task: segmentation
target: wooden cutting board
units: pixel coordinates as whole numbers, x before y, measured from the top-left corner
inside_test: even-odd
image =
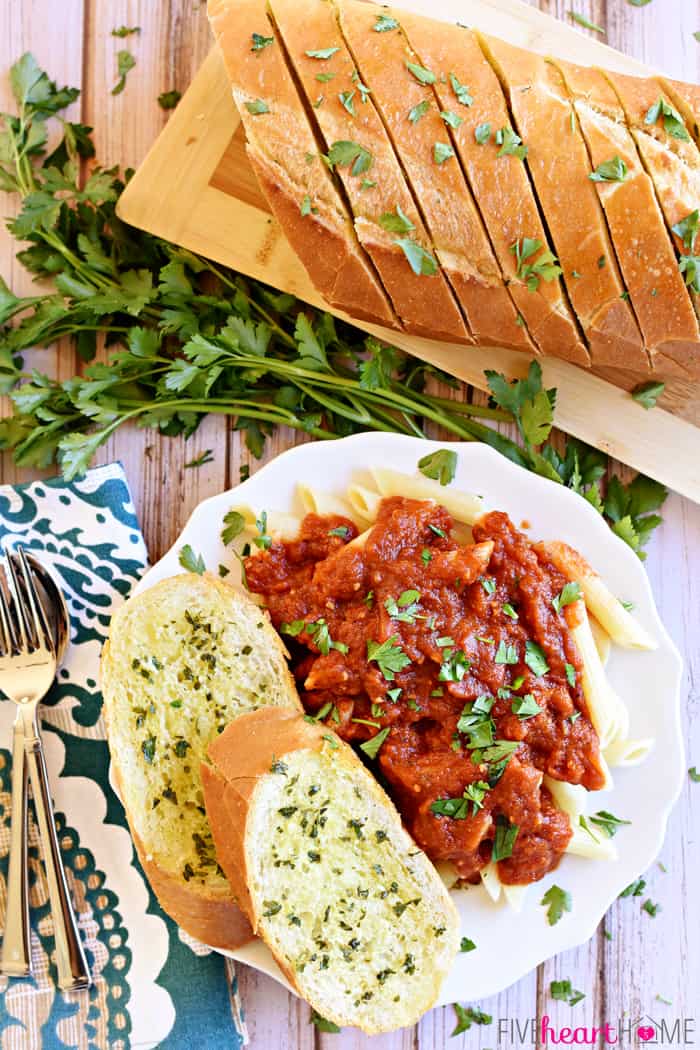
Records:
[[[220,55],[214,47],[121,198],[117,212],[123,220],[321,307],[328,308],[318,295],[271,214],[246,157],[243,132]],[[553,358],[541,358],[546,385],[558,388],[556,425],[700,503],[700,384],[669,382],[660,406],[647,411],[626,393],[599,376]],[[406,9],[474,26],[519,46],[575,61],[642,75],[651,72],[640,63],[517,0],[409,0],[401,5]],[[460,347],[395,332],[361,322],[360,327],[439,367],[479,389],[486,389],[484,370],[490,367],[514,377],[526,374],[529,356],[499,348],[479,349]]]

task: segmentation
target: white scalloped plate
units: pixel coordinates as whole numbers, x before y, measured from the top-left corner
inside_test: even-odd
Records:
[[[528,891],[521,913],[492,903],[481,886],[452,892],[462,920],[462,932],[476,942],[477,950],[458,956],[442,988],[439,1003],[481,999],[507,988],[544,960],[589,939],[612,902],[623,889],[650,866],[662,846],[669,813],[682,787],[684,752],[680,722],[681,658],[660,620],[642,563],[586,502],[568,489],[527,472],[481,443],[453,443],[459,459],[454,485],[483,495],[487,509],[505,510],[519,527],[526,520],[532,539],[563,539],[579,550],[620,598],[635,603],[635,615],[660,645],[654,653],[636,653],[613,647],[607,670],[613,685],[629,705],[632,737],[655,737],[655,748],[641,767],[614,770],[615,788],[600,794],[600,806],[633,822],[616,836],[619,857],[613,864],[566,855],[558,869]],[[243,503],[257,510],[298,510],[294,488],[300,480],[341,493],[350,480],[361,476],[372,462],[413,474],[419,458],[442,444],[393,434],[367,433],[340,440],[303,444],[283,453],[236,488],[206,500],[195,509],[177,542],[142,580],[139,590],[182,571],[178,559],[180,548],[188,542],[212,570],[233,560],[220,540],[221,521],[228,510]],[[573,908],[556,926],[548,926],[540,897],[553,882],[572,893]],[[229,955],[284,981],[267,948],[258,941]],[[230,580],[240,579],[232,566]]]

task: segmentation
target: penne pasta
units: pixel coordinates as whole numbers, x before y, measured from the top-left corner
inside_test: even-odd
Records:
[[[353,511],[354,515],[364,523],[373,523],[378,516],[379,506],[383,497],[380,493],[361,484],[353,483],[347,488],[347,499]]]
[[[274,511],[266,511],[265,528],[266,533],[276,539],[291,539],[296,537],[301,527],[301,519],[295,515],[286,512],[273,510]],[[258,526],[258,521],[262,522],[262,511],[258,514],[251,508],[245,505],[231,508],[242,516],[245,522],[244,536],[259,535],[261,530]]]
[[[471,525],[480,517],[484,510],[482,497],[447,486],[443,486],[436,482],[424,477],[405,474],[386,468],[372,467],[371,471],[382,497],[399,496],[420,500],[431,500],[440,504],[458,521]]]
[[[580,599],[566,607],[565,613],[570,630],[579,651],[583,663],[582,678],[582,686],[590,717],[599,738],[601,750],[605,749],[619,733],[621,726],[621,720],[618,701],[609,684],[597,650],[584,604]]]
[[[497,872],[497,866],[495,862],[489,862],[480,872],[482,883],[488,895],[493,902],[497,903],[501,897],[502,885]]]
[[[654,744],[653,738],[630,739],[617,738],[605,749],[605,758],[611,767],[628,767],[635,766],[644,761],[652,749]]]
[[[439,876],[448,891],[459,881],[459,875],[453,864],[449,862],[437,862],[435,867]]]
[[[611,651],[611,640],[610,636],[593,616],[589,616],[589,622],[594,641],[601,663],[606,667]]]
[[[305,514],[311,513],[323,516],[340,515],[358,523],[358,517],[354,512],[352,506],[345,500],[301,481],[297,486],[297,491]]]
[[[611,840],[598,835],[593,827],[581,823],[586,814],[588,793],[582,786],[566,783],[545,775],[544,784],[550,792],[555,803],[569,818],[572,835],[565,852],[592,859],[614,860],[617,856],[617,852]]]
[[[569,579],[579,583],[587,607],[614,642],[626,648],[634,648],[652,650],[657,648],[657,643],[631,615],[607,587],[602,579],[579,553],[565,543],[554,541],[553,542],[536,544],[535,549],[541,552],[561,572]]]
[[[509,905],[509,907],[518,914],[522,909],[529,885],[512,885],[501,883],[505,902]]]

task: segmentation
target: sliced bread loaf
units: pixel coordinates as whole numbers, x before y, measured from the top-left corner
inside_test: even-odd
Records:
[[[232,948],[251,939],[251,928],[238,906],[217,861],[205,809],[199,766],[210,744],[233,718],[263,705],[301,708],[286,662],[284,649],[265,612],[248,599],[214,577],[183,574],[159,583],[127,601],[113,617],[102,656],[101,677],[112,765],[140,861],[163,908],[188,932],[214,946]]]
[[[405,831],[392,803],[351,749],[324,726],[307,721],[294,712],[270,708],[239,717],[209,748],[210,765],[201,767],[206,803],[220,861],[255,932],[265,940],[290,983],[322,1016],[340,1025],[354,1025],[371,1034],[411,1025],[433,1005],[458,948],[458,915],[434,867]]]

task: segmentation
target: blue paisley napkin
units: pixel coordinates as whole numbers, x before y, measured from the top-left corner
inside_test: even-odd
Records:
[[[95,983],[88,993],[64,993],[56,988],[51,917],[36,829],[30,817],[30,891],[34,976],[24,981],[0,977],[0,1042],[7,1050],[63,1050],[67,1047],[106,1050],[154,1047],[238,1050],[246,1041],[232,964],[189,937],[162,912],[143,875],[130,838],[122,807],[108,781],[109,758],[97,679],[99,656],[113,610],[123,601],[148,564],[124,471],[118,463],[95,469],[71,484],[58,479],[0,488],[0,538],[10,549],[16,541],[25,544],[51,569],[66,595],[71,616],[71,641],[56,683],[42,708],[43,735],[63,855]],[[9,841],[12,703],[0,701],[0,918],[4,922]]]

